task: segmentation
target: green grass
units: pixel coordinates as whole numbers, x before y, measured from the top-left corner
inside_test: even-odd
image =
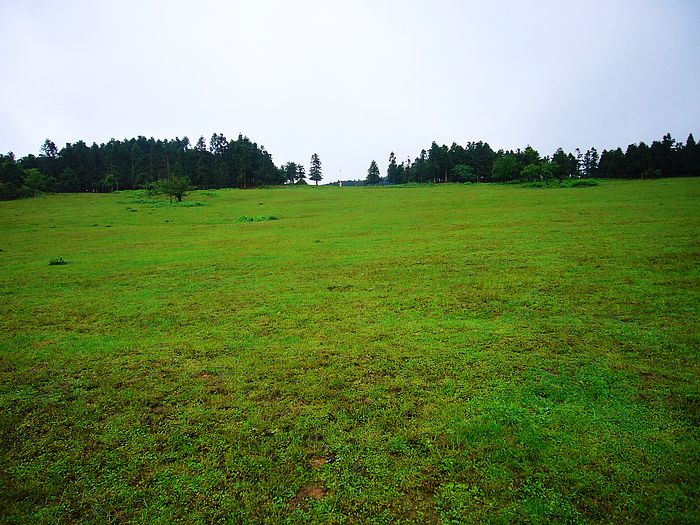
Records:
[[[54,195],[0,204],[0,523],[641,523],[697,523],[699,519],[699,424],[700,179],[602,183],[598,187],[538,191],[513,185],[440,185],[406,188],[297,188],[196,192],[187,198],[198,206],[150,205],[139,193]],[[240,223],[238,217],[272,217],[280,220]],[[46,262],[60,256],[71,264],[50,266]]]

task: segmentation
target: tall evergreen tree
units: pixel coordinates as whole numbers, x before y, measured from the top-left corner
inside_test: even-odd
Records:
[[[58,154],[58,150],[54,142],[47,138],[43,144],[41,148],[41,154],[47,157],[51,158],[55,158]]]
[[[574,177],[578,174],[576,158],[570,153],[565,153],[562,148],[558,148],[552,157],[552,163],[556,163],[556,169],[553,176],[560,180]]]
[[[433,182],[448,182],[449,159],[447,146],[438,146],[436,142],[433,141],[430,148],[428,161],[430,166],[431,178]]]
[[[595,147],[590,147],[583,156],[583,160],[582,165],[583,176],[590,178],[596,176],[598,170],[599,156],[597,151]]]
[[[22,190],[26,189],[25,182],[25,174],[20,166],[17,165],[14,154],[11,152],[6,155],[0,154],[0,200],[6,200],[18,198],[24,196],[30,196]]]
[[[41,148],[40,158],[42,159],[41,166],[46,174],[51,177],[55,177],[58,175],[59,167],[59,152],[54,142],[47,138]]]
[[[316,186],[322,180],[322,176],[321,163],[319,156],[315,153],[311,156],[311,161],[309,173],[309,179],[315,182]]]
[[[412,165],[411,173],[413,177],[412,181],[420,183],[424,183],[429,181],[429,170],[428,155],[425,149],[421,150],[421,151],[419,156]]]
[[[686,141],[686,143],[681,152],[682,156],[682,172],[683,176],[696,176],[700,175],[700,145],[697,144],[691,132]]]
[[[392,151],[389,157],[389,164],[387,170],[387,178],[388,182],[394,184],[402,182],[399,177],[399,171],[394,152]]]
[[[284,172],[286,180],[289,184],[295,184],[296,180],[298,168],[296,163],[292,162],[287,162],[282,168]]]
[[[376,185],[380,180],[380,172],[376,162],[373,159],[367,173],[366,183],[370,185]]]
[[[675,146],[675,141],[669,133],[663,136],[662,141],[653,141],[651,148],[651,155],[653,167],[661,171],[661,176],[666,177],[673,177],[678,175],[678,164],[676,161],[676,154],[678,150]]]

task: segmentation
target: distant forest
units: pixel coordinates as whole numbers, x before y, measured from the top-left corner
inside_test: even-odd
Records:
[[[684,144],[673,139],[670,134],[666,134],[661,141],[654,141],[650,147],[643,142],[629,145],[625,152],[620,148],[599,153],[593,146],[584,153],[577,149],[574,153],[568,153],[559,148],[552,156],[543,156],[529,145],[523,150],[495,151],[485,142],[471,142],[464,146],[454,143],[449,148],[433,142],[429,150],[422,150],[417,158],[397,164],[394,154],[390,155],[386,181],[395,184],[411,182],[419,183],[434,182],[525,182],[559,180],[574,178],[593,178],[630,179],[693,176],[700,176],[700,148],[691,133]],[[379,183],[370,165],[366,182]]]
[[[120,141],[113,139],[105,144],[70,143],[59,149],[50,139],[45,141],[38,156],[30,154],[17,160],[12,153],[0,156],[0,200],[27,197],[42,192],[108,192],[116,190],[146,188],[160,181],[177,178],[195,189],[242,188],[306,183],[306,169],[301,163],[289,162],[278,168],[265,148],[241,135],[235,140],[228,140],[223,134],[213,134],[208,143],[202,136],[193,146],[187,137],[168,140],[140,137]],[[700,147],[691,134],[685,142],[676,142],[668,133],[659,141],[629,145],[626,149],[605,150],[599,154],[595,148],[567,153],[560,149],[550,156],[544,156],[529,146],[522,150],[494,150],[485,142],[470,142],[465,146],[454,143],[450,147],[433,142],[429,150],[422,150],[417,158],[399,163],[391,152],[386,177],[381,177],[375,161],[371,162],[364,184],[442,183],[451,182],[547,182],[575,178],[646,178],[700,176]],[[309,178],[317,183],[322,179],[321,162],[315,153],[310,162]]]

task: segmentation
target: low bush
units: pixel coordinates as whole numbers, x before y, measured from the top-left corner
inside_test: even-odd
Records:
[[[568,184],[568,187],[574,188],[581,187],[591,187],[598,186],[598,182],[592,179],[575,179]]]
[[[50,259],[48,264],[50,265],[48,266],[65,265],[69,263],[63,259],[63,258],[59,256],[60,257],[55,257]]]

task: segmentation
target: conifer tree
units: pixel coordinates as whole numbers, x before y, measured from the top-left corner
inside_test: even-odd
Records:
[[[318,182],[322,180],[321,162],[319,157],[315,152],[311,158],[311,164],[309,172],[309,179],[315,182],[316,185],[318,185]]]
[[[389,164],[387,170],[387,180],[393,184],[400,183],[398,166],[396,162],[396,158],[394,152],[392,151],[389,157]]]
[[[370,185],[374,185],[378,183],[380,179],[380,172],[376,163],[373,159],[367,173],[366,183]]]

